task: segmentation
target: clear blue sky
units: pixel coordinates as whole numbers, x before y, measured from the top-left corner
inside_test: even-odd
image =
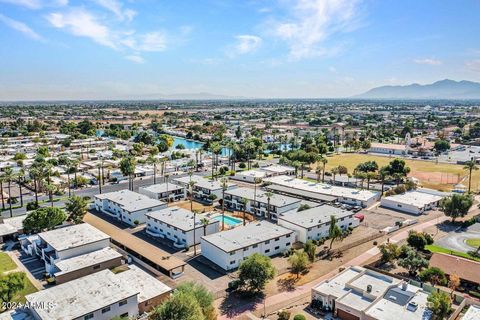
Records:
[[[154,95],[204,92],[234,96],[259,97],[344,97],[360,93],[374,86],[389,84],[427,83],[443,79],[480,81],[480,0],[416,0],[208,0],[0,0],[0,100],[23,99],[55,99],[142,98]]]

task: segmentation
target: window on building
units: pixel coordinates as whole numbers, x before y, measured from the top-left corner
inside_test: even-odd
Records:
[[[235,251],[233,251],[229,253],[231,254],[229,255],[234,255],[235,253]]]
[[[270,242],[270,240],[268,240],[264,242],[266,243],[264,244],[269,244]]]
[[[129,302],[126,300],[121,301],[119,302],[119,306],[122,306],[127,304]]]
[[[266,249],[265,252],[265,253],[269,253],[270,251],[270,249]]]
[[[94,315],[93,313],[90,313],[86,315],[85,314],[84,319],[86,320],[93,319]]]
[[[275,238],[275,241],[279,241],[279,238]]]
[[[109,306],[102,309],[102,314],[105,313],[109,312],[111,309]]]
[[[290,238],[291,234],[287,234],[286,237],[286,238]]]
[[[94,270],[100,269],[101,265],[99,264],[94,266],[93,267]]]
[[[273,249],[276,250],[277,250],[281,247],[277,246]]]
[[[291,243],[289,241],[287,244],[286,242],[286,246],[290,246]]]
[[[252,248],[257,248],[258,246],[258,244],[254,244],[253,246],[252,244]]]
[[[230,261],[230,265],[231,265],[235,264],[235,260],[231,260],[233,261]]]

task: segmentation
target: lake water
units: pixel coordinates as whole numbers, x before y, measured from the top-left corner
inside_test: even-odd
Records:
[[[175,147],[180,144],[183,144],[184,148],[189,150],[192,149],[197,149],[201,148],[205,144],[204,143],[192,140],[187,139],[182,137],[178,137],[174,136],[174,138],[173,149],[176,150]],[[228,156],[229,154],[229,148],[224,147],[223,149],[222,147],[222,156]]]

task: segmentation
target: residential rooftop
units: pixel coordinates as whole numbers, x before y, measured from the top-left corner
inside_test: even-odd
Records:
[[[321,205],[316,207],[301,211],[297,211],[297,209],[291,210],[286,212],[282,214],[278,217],[279,220],[283,220],[302,227],[307,228],[314,227],[319,225],[324,224],[330,221],[332,215],[336,217],[337,220],[341,218],[347,217],[353,215],[353,213],[349,211],[339,208],[328,205]]]
[[[338,298],[342,296],[349,291],[345,288],[345,284],[349,282],[356,277],[362,272],[366,270],[362,267],[350,267],[332,278],[324,281],[312,289],[316,291],[321,291],[321,292]]]
[[[26,296],[27,302],[34,305],[44,303],[44,304],[53,303],[55,304],[53,308],[35,308],[36,313],[43,319],[74,319],[78,318],[109,305],[113,304],[138,294],[138,289],[122,281],[113,273],[109,270],[104,270],[73,280],[69,282],[30,294]]]
[[[52,247],[56,252],[78,247],[110,238],[108,235],[92,226],[87,223],[74,225],[40,233],[37,235]]]
[[[112,192],[95,195],[96,198],[101,199],[106,199],[116,203],[128,212],[132,212],[146,209],[159,206],[165,205],[165,203],[161,201],[153,199],[141,194],[128,190],[121,190]]]
[[[262,242],[286,235],[294,233],[294,231],[290,230],[266,221],[262,221],[258,222],[253,222],[249,223],[244,226],[240,226],[226,231],[220,232],[202,237],[202,239],[217,247],[225,252],[230,252]]]
[[[377,197],[379,193],[373,191],[356,189],[331,185],[323,183],[318,183],[300,179],[289,176],[281,175],[264,179],[264,182],[269,182],[275,184],[280,185],[294,189],[298,189],[311,192],[318,193],[335,197],[341,197],[354,199],[362,201],[367,201],[373,197]]]
[[[191,181],[195,181],[195,186],[198,187],[210,190],[217,190],[222,189],[222,182],[219,180],[210,180],[198,175],[192,175],[191,177],[189,176],[182,177],[174,179],[173,181],[176,181],[186,185]],[[233,183],[227,182],[227,188],[229,188],[235,186],[235,184]]]
[[[172,191],[184,189],[184,187],[177,185],[173,183],[159,183],[161,184],[156,184],[145,187],[141,187],[141,189],[154,193],[159,193],[172,192]]]
[[[111,247],[107,247],[95,251],[67,259],[62,260],[55,263],[55,266],[60,270],[57,272],[55,272],[55,276],[57,276],[68,273],[98,264],[122,257],[122,255]]]
[[[268,198],[265,191],[259,190],[258,187],[255,196],[255,190],[251,188],[242,187],[226,191],[225,194],[236,196],[241,198],[245,198],[251,201],[255,200],[255,201],[267,204],[268,202]],[[278,207],[281,207],[289,205],[300,202],[301,199],[291,197],[283,195],[273,193],[270,198],[270,205]]]
[[[386,197],[384,199],[407,205],[412,205],[418,208],[422,208],[426,205],[442,200],[443,198],[442,196],[418,191],[411,191],[401,194],[399,194]]]
[[[464,320],[476,320],[480,319],[480,306],[476,305],[471,305],[468,309],[467,311],[461,319]]]
[[[129,269],[125,271],[120,272],[115,275],[118,281],[135,290],[139,292],[138,297],[138,302],[140,303],[150,299],[164,294],[173,290],[162,282],[141,269],[135,265],[129,265]]]
[[[146,214],[148,221],[148,216],[155,220],[157,220],[184,231],[188,231],[193,230],[193,223],[194,213],[186,209],[175,206],[171,206],[164,209],[153,211]],[[197,215],[195,223],[195,227],[198,228],[203,226],[201,219],[205,217],[202,215]],[[218,223],[220,222],[217,220],[209,220],[209,224]]]

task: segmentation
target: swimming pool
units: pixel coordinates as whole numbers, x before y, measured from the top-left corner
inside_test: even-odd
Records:
[[[242,220],[225,215],[224,218],[224,223],[229,227],[238,225],[242,223]],[[215,217],[214,216],[213,220],[216,220],[220,222],[221,224],[222,220],[222,216],[220,215]]]

